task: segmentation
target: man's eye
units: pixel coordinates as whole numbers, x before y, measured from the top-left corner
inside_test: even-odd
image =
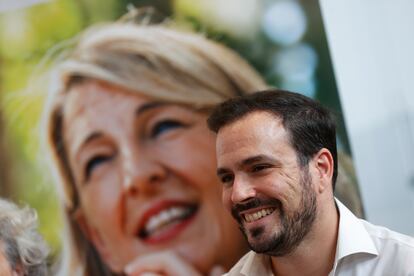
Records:
[[[222,183],[223,184],[228,184],[232,183],[233,179],[233,176],[231,175],[222,175],[224,176],[220,176],[220,180]]]
[[[155,138],[163,133],[176,128],[184,127],[187,125],[185,125],[179,121],[167,119],[169,120],[165,120],[157,122],[152,129],[150,134],[152,138]]]
[[[270,167],[269,165],[265,164],[257,164],[259,165],[255,165],[252,167],[252,171],[255,172],[259,172],[264,170]]]
[[[89,160],[86,165],[85,168],[85,179],[88,181],[93,171],[94,170],[105,162],[106,162],[112,159],[112,156],[98,155]]]

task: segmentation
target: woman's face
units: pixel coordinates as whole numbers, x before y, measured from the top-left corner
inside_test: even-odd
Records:
[[[154,101],[147,97],[98,81],[88,80],[74,86],[69,90],[63,111],[64,117],[64,143],[80,199],[81,206],[75,217],[87,236],[93,243],[106,263],[115,271],[122,271],[129,262],[142,255],[169,249],[174,251],[201,271],[206,272],[215,264],[220,264],[228,268],[243,254],[245,244],[239,230],[230,215],[223,209],[221,201],[221,188],[216,176],[215,139],[206,126],[206,115],[182,106]]]

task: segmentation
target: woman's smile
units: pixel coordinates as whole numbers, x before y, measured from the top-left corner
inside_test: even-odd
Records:
[[[198,205],[181,201],[171,200],[164,200],[152,205],[149,209],[145,211],[139,223],[136,235],[146,243],[151,244],[158,244],[163,242],[167,242],[172,239],[173,239],[189,226],[197,214],[198,209]]]

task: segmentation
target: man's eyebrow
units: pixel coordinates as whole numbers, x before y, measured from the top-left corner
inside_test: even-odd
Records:
[[[276,165],[280,165],[281,163],[278,159],[274,159],[276,158],[264,154],[260,154],[255,156],[249,157],[241,161],[238,165],[239,168],[242,168],[248,166],[257,162],[269,162]],[[217,175],[219,176],[231,172],[231,170],[226,168],[218,168],[216,172]]]
[[[148,102],[150,103],[146,103],[138,107],[135,112],[135,115],[138,116],[148,111],[158,108],[167,104],[168,103],[162,102]]]
[[[241,167],[250,165],[257,162],[264,162],[262,161],[269,162],[279,164],[280,162],[280,161],[270,156],[262,154],[254,156],[245,159],[240,162],[240,165]]]
[[[219,176],[230,172],[230,170],[225,168],[218,168],[216,172],[217,176]]]

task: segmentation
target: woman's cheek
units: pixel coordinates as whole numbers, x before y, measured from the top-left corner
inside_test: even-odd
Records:
[[[86,208],[85,212],[86,211],[90,220],[95,222],[94,224],[98,225],[103,224],[108,221],[113,221],[113,219],[117,217],[117,207],[122,197],[122,191],[120,188],[119,179],[115,173],[106,173],[99,178],[87,185],[91,185],[85,189],[85,194],[83,203]]]

